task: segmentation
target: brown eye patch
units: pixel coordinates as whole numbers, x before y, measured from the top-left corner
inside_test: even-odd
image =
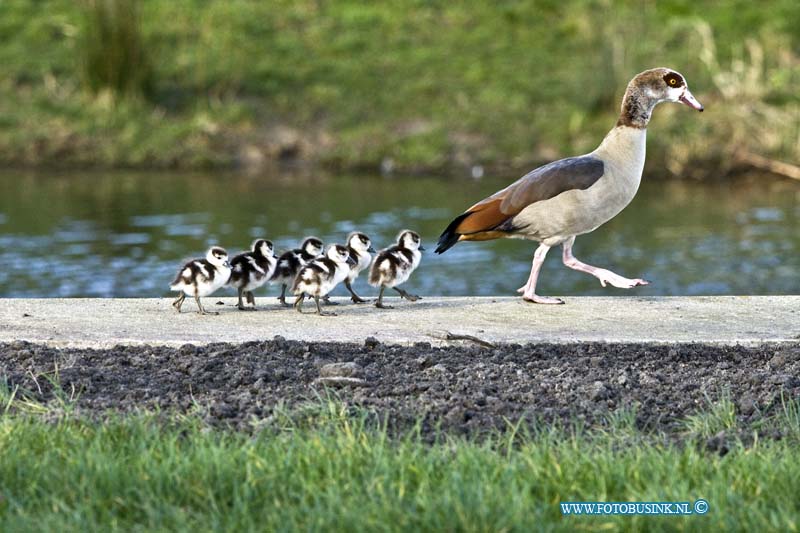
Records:
[[[669,87],[676,88],[685,85],[685,83],[682,77],[676,73],[672,72],[668,72],[663,78],[665,82]]]

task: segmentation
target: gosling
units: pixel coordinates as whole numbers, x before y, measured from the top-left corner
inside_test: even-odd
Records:
[[[228,285],[237,289],[238,293],[238,302],[237,306],[239,310],[256,310],[253,291],[265,284],[273,276],[277,263],[272,241],[258,238],[251,246],[251,251],[236,255],[230,262],[231,268],[231,274]],[[245,307],[242,296],[253,307]]]
[[[385,288],[392,288],[399,293],[401,297],[413,302],[421,299],[421,297],[407,292],[397,286],[408,280],[412,272],[419,266],[421,259],[421,253],[424,249],[419,235],[415,231],[405,230],[398,235],[397,244],[380,251],[373,262],[370,270],[369,283],[373,286],[381,288],[375,306],[384,309],[389,309],[393,308],[382,303]]]
[[[200,298],[210,295],[225,285],[231,276],[231,270],[226,250],[220,247],[214,246],[208,250],[205,259],[195,259],[188,262],[183,266],[170,286],[171,291],[181,291],[180,295],[172,304],[180,314],[182,305],[187,295],[194,296],[198,307],[198,313],[202,315],[211,314],[220,314],[216,312],[209,313],[203,308]]]
[[[323,251],[323,244],[321,240],[315,237],[307,237],[302,243],[299,248],[285,252],[278,259],[277,266],[272,277],[271,282],[276,284],[280,283],[282,287],[281,294],[278,299],[282,305],[287,305],[285,298],[287,288],[292,285],[300,269],[313,259],[320,256]]]
[[[360,272],[368,268],[372,259],[371,253],[376,253],[368,236],[360,232],[353,232],[348,235],[347,241],[347,245],[350,255],[356,263],[350,266],[350,271],[344,282],[346,287],[351,294],[351,301],[356,304],[361,303],[366,303],[367,301],[359,296],[352,287],[352,283],[356,280]]]
[[[336,314],[322,312],[320,305],[320,299],[328,294],[340,283],[346,279],[350,272],[350,267],[356,263],[355,259],[351,256],[347,247],[342,245],[334,244],[328,248],[325,256],[314,259],[301,268],[295,280],[292,290],[296,297],[293,307],[302,314],[302,305],[307,294],[314,298],[318,316],[336,316]]]

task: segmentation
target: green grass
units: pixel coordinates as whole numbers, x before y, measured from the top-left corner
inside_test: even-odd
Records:
[[[336,167],[377,169],[382,159],[391,158],[400,170],[449,170],[482,164],[504,173],[555,157],[591,150],[614,122],[625,83],[639,70],[665,64],[681,70],[708,111],[702,116],[674,106],[657,111],[649,146],[648,175],[717,176],[734,170],[736,151],[745,150],[788,161],[800,161],[799,101],[800,37],[793,22],[800,19],[800,4],[793,0],[712,2],[676,0],[654,2],[510,1],[470,4],[408,0],[396,3],[320,2],[316,0],[141,2],[138,16],[110,17],[99,6],[114,5],[123,11],[131,6],[127,0],[50,0],[46,6],[29,0],[5,0],[0,5],[0,162],[27,165],[208,168],[236,165],[259,153],[268,159],[291,153]]]
[[[396,437],[333,402],[307,411],[304,416],[279,417],[252,434],[208,428],[199,417],[144,414],[90,421],[69,413],[70,398],[57,399],[54,411],[43,417],[43,408],[5,389],[2,405],[11,405],[0,418],[0,531],[101,531],[204,530],[247,531],[303,530],[426,531],[630,530],[637,531],[682,530],[797,531],[800,512],[800,422],[795,405],[768,422],[784,431],[781,440],[730,443],[730,451],[722,457],[704,449],[704,428],[716,425],[720,412],[711,412],[702,424],[699,416],[687,423],[685,438],[678,443],[662,435],[644,435],[636,429],[630,412],[614,417],[604,429],[587,430],[540,427],[523,436],[518,430],[479,440],[445,437],[432,444],[424,442],[415,430]],[[559,501],[692,501],[698,498],[709,500],[710,512],[704,516],[670,517],[561,517]]]

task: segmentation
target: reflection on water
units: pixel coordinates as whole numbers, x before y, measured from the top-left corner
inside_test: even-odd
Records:
[[[182,260],[201,255],[210,244],[222,244],[233,254],[248,246],[252,239],[263,236],[274,241],[278,249],[294,247],[303,236],[314,234],[328,242],[341,241],[348,232],[358,229],[369,234],[377,246],[390,245],[398,231],[406,227],[420,231],[429,250],[408,288],[424,295],[510,295],[526,281],[534,244],[515,240],[460,244],[441,256],[432,254],[436,238],[452,217],[471,204],[507,184],[510,180],[465,181],[428,178],[331,177],[312,179],[276,179],[175,174],[108,174],[40,175],[0,173],[0,297],[151,296],[168,295],[167,286]],[[800,187],[794,183],[763,177],[744,182],[707,185],[644,181],[636,199],[621,215],[592,234],[578,238],[574,253],[585,262],[606,267],[630,277],[645,277],[654,283],[630,292],[639,295],[749,294],[799,293],[800,286]],[[559,250],[552,250],[541,275],[540,293],[559,295],[622,295],[624,290],[601,287],[595,279],[562,267]],[[369,295],[373,292],[361,278],[356,289]]]

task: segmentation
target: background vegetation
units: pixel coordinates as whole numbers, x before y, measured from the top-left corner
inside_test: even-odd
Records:
[[[297,0],[151,1],[134,4],[124,0],[4,0],[0,5],[0,163],[29,166],[181,168],[258,167],[277,161],[316,161],[332,167],[410,171],[460,171],[482,164],[493,172],[515,171],[548,159],[592,149],[615,120],[623,88],[634,73],[665,64],[682,71],[707,110],[703,116],[673,105],[660,109],[651,128],[649,174],[689,177],[720,176],[768,160],[800,162],[800,3],[790,0],[768,2],[675,0],[642,2],[522,0],[478,3],[404,1],[378,2]]]

